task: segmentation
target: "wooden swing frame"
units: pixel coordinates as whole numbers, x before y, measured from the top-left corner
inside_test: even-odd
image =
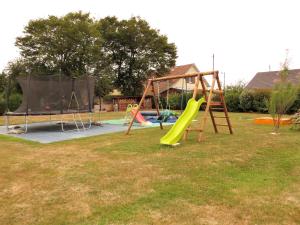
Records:
[[[191,131],[195,131],[199,132],[198,137],[199,142],[203,140],[203,134],[207,121],[208,116],[209,114],[214,128],[215,133],[219,133],[218,126],[227,126],[231,135],[233,132],[228,113],[224,97],[222,88],[219,77],[219,71],[210,71],[206,72],[201,72],[182,75],[167,76],[163,77],[148,79],[147,85],[145,89],[141,99],[135,112],[129,124],[126,134],[129,134],[134,121],[145,99],[147,93],[152,90],[153,94],[154,102],[158,117],[160,116],[159,105],[157,97],[155,92],[154,83],[162,81],[166,81],[176,79],[195,77],[196,78],[192,98],[196,98],[198,91],[199,83],[202,88],[202,93],[206,101],[206,105],[203,117],[199,124],[199,128],[193,128],[191,127],[187,128],[182,139],[186,140],[189,132]],[[206,89],[203,77],[205,76],[212,76],[212,80],[210,89]],[[212,112],[216,110],[222,110],[225,115],[223,116],[215,116]],[[213,94],[218,94],[220,98],[220,102],[213,102],[212,100]],[[226,120],[226,124],[216,124],[216,118],[222,118]],[[160,129],[163,129],[162,123],[160,123]],[[214,88],[217,84],[217,89]]]

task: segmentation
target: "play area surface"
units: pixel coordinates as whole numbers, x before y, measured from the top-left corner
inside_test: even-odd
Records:
[[[53,122],[49,122],[33,123],[28,125],[28,132],[20,134],[7,134],[6,127],[4,126],[0,126],[0,135],[6,135],[40,143],[50,143],[80,138],[93,136],[106,134],[118,132],[123,132],[127,130],[127,126],[123,124],[123,120],[108,120],[106,121],[101,121],[102,126],[97,126],[93,125],[90,129],[88,129],[81,131],[74,130],[75,126],[71,125],[67,125],[65,126],[68,131],[62,132],[60,124]],[[137,129],[148,128],[152,127],[159,126],[159,124],[153,124],[150,126],[145,127],[135,124],[132,129]],[[163,125],[172,125],[167,123]]]

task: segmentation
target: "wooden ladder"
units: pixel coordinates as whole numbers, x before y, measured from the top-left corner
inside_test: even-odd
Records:
[[[218,127],[228,127],[230,134],[233,134],[233,132],[228,113],[225,101],[223,92],[218,74],[218,71],[215,71],[214,75],[213,73],[212,81],[210,89],[206,89],[206,85],[205,85],[203,77],[201,76],[198,77],[200,80],[202,88],[202,93],[205,98],[206,102],[206,106],[203,118],[200,122],[200,125],[198,129],[196,128],[187,128],[186,133],[185,131],[184,139],[186,139],[189,131],[195,131],[199,132],[198,139],[199,142],[203,140],[203,133],[208,117],[210,116],[214,129],[215,133],[218,133]],[[220,101],[216,102],[213,102],[212,97],[213,99],[213,94],[217,94],[219,97]],[[216,111],[220,111],[224,112],[224,116],[219,116],[214,115],[215,110]],[[216,119],[224,119],[226,120],[222,123],[216,123]],[[215,89],[216,84],[217,85],[217,89]]]
[[[212,79],[212,83],[210,88],[208,91],[204,82],[203,77],[200,77],[200,81],[203,89],[202,88],[202,93],[206,100],[206,106],[204,115],[200,125],[200,130],[202,130],[202,132],[200,132],[198,137],[198,141],[201,141],[203,137],[203,131],[209,114],[211,118],[215,133],[218,133],[218,127],[228,127],[230,134],[233,134],[233,132],[230,120],[228,115],[228,111],[226,105],[224,97],[224,93],[222,89],[221,83],[219,78],[218,71],[216,71],[213,75]],[[213,94],[217,94],[219,97],[220,101],[216,102],[212,101]],[[220,112],[220,111],[224,112],[224,116],[218,116],[214,115],[215,110]],[[224,123],[216,123],[216,119],[225,119]],[[217,85],[217,89],[215,89],[216,84]]]

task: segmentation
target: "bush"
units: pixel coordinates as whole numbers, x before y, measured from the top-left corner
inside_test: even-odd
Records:
[[[253,97],[253,101],[252,106],[253,106],[252,111],[262,113],[267,113],[268,111],[268,103],[270,99],[270,93],[272,92],[265,90],[267,91],[261,90],[257,90],[259,91],[252,92]]]
[[[241,106],[240,105],[240,96],[244,89],[244,85],[245,86],[243,83],[239,82],[237,85],[233,85],[229,86],[226,87],[225,95],[224,96],[228,111],[233,112],[241,112],[242,110]]]
[[[293,105],[291,107],[288,111],[288,112],[286,113],[291,114],[298,112],[298,111],[300,108],[300,87],[298,90],[297,98]]]
[[[22,102],[22,95],[17,93],[13,93],[13,95],[12,93],[9,99],[9,109],[10,111],[14,111],[19,107]]]
[[[189,99],[192,98],[192,94],[194,93],[189,92],[187,93],[182,94],[176,93],[169,94],[169,104],[167,104],[167,98],[165,97],[161,97],[160,100],[160,107],[163,107],[164,109],[168,109],[170,105],[170,109],[175,110],[184,110]],[[199,99],[201,96],[202,95],[197,95],[197,99]]]
[[[9,110],[11,111],[15,111],[20,105],[22,101],[22,95],[17,93],[12,93],[9,99]],[[0,94],[0,114],[3,115],[1,114],[5,113],[7,105],[6,100],[6,98],[4,94]]]
[[[240,106],[241,108],[244,112],[248,112],[253,111],[253,99],[254,101],[253,93],[250,91],[245,90],[245,91],[242,92],[239,98],[240,102]]]
[[[293,124],[292,129],[299,130],[300,130],[300,110],[299,110],[290,118],[292,118]]]

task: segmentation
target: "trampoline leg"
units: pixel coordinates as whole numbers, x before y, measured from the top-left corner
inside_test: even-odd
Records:
[[[27,133],[28,129],[28,118],[26,114],[24,120],[25,118],[25,128],[24,133]]]
[[[90,129],[92,125],[93,118],[93,114],[91,113],[89,113],[89,118],[88,118],[89,120],[89,124],[88,129]]]
[[[7,132],[9,132],[9,128],[10,122],[9,121],[9,117],[7,114],[5,117],[5,124]]]
[[[80,113],[78,113],[78,116],[83,130],[85,130],[86,129],[82,120]]]
[[[63,114],[61,114],[61,123],[60,121],[61,125],[62,132],[65,132],[64,127]]]
[[[76,121],[76,118],[74,113],[72,114],[73,116],[73,120],[76,126],[77,130],[77,131],[81,131],[80,130]]]

